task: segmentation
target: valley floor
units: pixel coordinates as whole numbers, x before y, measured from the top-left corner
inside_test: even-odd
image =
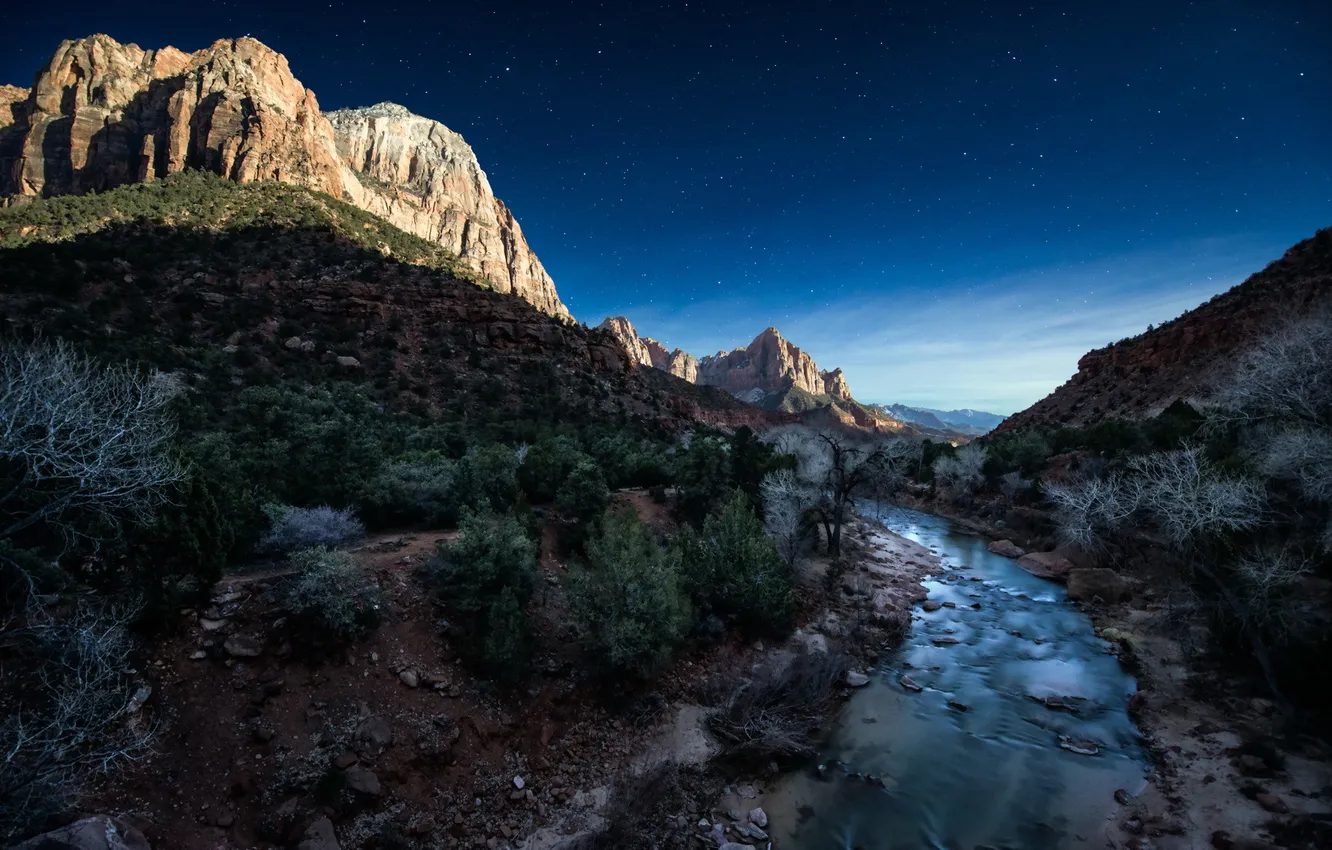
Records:
[[[715,810],[728,782],[762,783],[764,776],[737,776],[711,759],[719,749],[704,727],[707,703],[761,664],[787,664],[796,654],[841,646],[851,651],[853,670],[871,664],[909,624],[911,606],[925,596],[918,579],[936,562],[928,550],[859,522],[849,529],[843,568],[834,575],[826,558],[808,560],[802,576],[801,628],[780,646],[727,640],[685,655],[648,688],[626,699],[609,700],[581,672],[563,593],[566,566],[551,551],[543,551],[535,614],[546,650],[531,679],[515,692],[498,692],[464,670],[442,636],[443,610],[421,584],[420,569],[446,534],[425,532],[375,537],[353,553],[376,578],[388,600],[384,624],[364,641],[316,662],[281,644],[266,594],[281,577],[277,570],[232,576],[220,583],[209,610],[187,612],[188,627],[157,647],[146,668],[163,733],[154,755],[101,790],[97,804],[141,827],[156,847],[199,849],[299,846],[305,850],[368,847],[548,847],[603,824],[617,781],[663,762],[678,763],[685,792],[665,801],[642,828],[642,846],[696,847],[700,818],[726,823]],[[645,493],[620,494],[656,522]]]

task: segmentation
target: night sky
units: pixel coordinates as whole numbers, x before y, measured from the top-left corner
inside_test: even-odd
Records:
[[[144,47],[201,48],[217,38],[249,34],[280,51],[326,110],[392,100],[449,125],[473,144],[497,194],[511,206],[575,316],[589,324],[623,312],[646,334],[699,355],[745,343],[769,324],[812,353],[823,369],[842,365],[858,398],[1012,412],[1043,396],[1071,374],[1081,353],[1172,317],[1224,290],[1332,220],[1332,4],[1324,0],[1121,0],[1114,2],[638,3],[356,3],[194,2],[161,7],[74,2],[25,4],[7,13],[0,81],[26,86],[60,41],[100,31]]]

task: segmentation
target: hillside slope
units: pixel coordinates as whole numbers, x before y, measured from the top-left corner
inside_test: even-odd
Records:
[[[1332,307],[1332,229],[1325,229],[1292,247],[1280,258],[1235,287],[1171,321],[1138,336],[1089,352],[1079,360],[1077,374],[1047,397],[1006,420],[997,430],[1002,433],[1033,426],[1081,426],[1112,418],[1141,419],[1156,415],[1175,401],[1205,392],[1210,382],[1235,362],[1237,355],[1284,320]]]
[[[196,171],[148,184],[129,185],[99,195],[53,198],[0,210],[0,314],[12,334],[62,336],[113,359],[136,359],[174,373],[184,386],[223,403],[242,387],[284,380],[352,382],[386,407],[480,425],[522,421],[609,421],[674,431],[710,414],[709,400],[671,392],[674,378],[648,386],[612,335],[560,321],[515,296],[493,291],[489,283],[442,247],[399,230],[354,206],[305,189],[278,183],[239,184]],[[726,404],[719,418],[728,422],[741,417]]]

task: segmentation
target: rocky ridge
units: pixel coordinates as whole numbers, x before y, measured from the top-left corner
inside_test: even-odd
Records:
[[[757,403],[768,395],[782,393],[794,387],[815,396],[827,396],[836,401],[851,401],[851,392],[841,368],[823,372],[808,354],[782,337],[777,328],[769,327],[757,336],[749,346],[696,359],[679,348],[669,351],[654,339],[640,336],[630,321],[624,316],[606,318],[599,327],[610,331],[625,347],[634,363],[664,370],[693,383],[720,388],[752,403]]]
[[[1109,419],[1145,419],[1160,413],[1175,401],[1206,393],[1210,384],[1232,366],[1240,353],[1283,321],[1327,309],[1332,300],[1332,227],[1292,247],[1280,258],[1240,284],[1175,319],[1138,336],[1089,352],[1080,359],[1077,373],[1047,397],[1006,420],[996,431],[1007,432],[1033,426],[1082,426]]]
[[[648,337],[640,337],[631,323],[625,316],[606,318],[599,327],[610,331],[625,347],[633,361],[641,365],[657,368],[691,383],[698,383],[698,361],[692,356],[678,348],[670,352],[660,342]]]
[[[402,229],[444,245],[488,279],[497,291],[517,294],[551,316],[570,316],[510,211],[495,196],[470,147],[449,128],[392,104],[323,114],[314,95],[295,78],[284,56],[252,38],[224,39],[192,54],[169,47],[150,51],[100,34],[62,43],[29,89],[0,87],[0,193],[9,200],[103,191],[128,183],[149,182],[186,169],[205,169],[239,182],[275,180],[321,191],[388,219]]]

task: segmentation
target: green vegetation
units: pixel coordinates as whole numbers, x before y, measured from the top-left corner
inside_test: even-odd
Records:
[[[512,685],[525,674],[532,650],[531,630],[525,611],[533,590],[536,565],[535,546],[520,523],[510,515],[483,514],[464,512],[456,539],[440,545],[438,556],[430,567],[430,580],[458,621],[451,633],[480,676]]]
[[[575,572],[569,596],[572,608],[582,628],[585,648],[594,666],[608,676],[649,677],[667,662],[689,629],[691,612],[688,599],[681,586],[678,551],[658,545],[633,510],[623,509],[608,513],[600,533],[587,542],[587,566]]]
[[[792,463],[744,427],[727,436],[695,423],[682,434],[678,400],[725,409],[741,405],[719,390],[608,368],[590,353],[605,336],[543,316],[515,299],[489,291],[448,252],[329,197],[279,184],[240,185],[191,172],[156,183],[0,209],[0,315],[11,332],[0,354],[15,391],[0,395],[0,414],[19,424],[0,446],[0,584],[6,614],[0,636],[14,659],[0,673],[0,712],[30,725],[46,723],[67,699],[101,707],[71,728],[89,746],[82,751],[26,749],[18,726],[0,724],[0,744],[27,773],[13,794],[0,788],[0,844],[70,807],[87,776],[151,745],[151,729],[121,722],[132,701],[135,641],[179,625],[181,610],[207,611],[223,574],[288,557],[297,574],[277,581],[269,598],[285,610],[289,638],[306,651],[345,647],[376,629],[384,604],[377,585],[340,546],[390,528],[458,529],[424,575],[440,602],[442,632],[480,677],[511,687],[526,676],[540,639],[531,622],[541,521],[559,523],[562,543],[577,559],[567,594],[592,670],[628,684],[648,679],[684,648],[700,617],[730,621],[745,634],[781,634],[794,624],[793,574],[763,532],[760,486],[766,475]],[[690,525],[682,537],[663,539],[626,510],[613,510],[615,488],[644,487]],[[47,666],[61,646],[100,671],[88,682],[62,682]],[[54,452],[34,467],[34,440]],[[69,644],[74,633],[96,639],[96,645]]]
[[[766,535],[746,496],[738,490],[730,493],[717,512],[705,518],[701,533],[686,529],[679,538],[682,569],[686,586],[700,610],[732,618],[747,635],[782,635],[791,628],[796,608],[794,576],[790,566],[780,558],[772,540]]]
[[[292,636],[313,648],[325,648],[357,640],[375,628],[380,623],[382,603],[379,589],[345,553],[321,547],[297,551],[289,559],[299,572],[282,594],[282,603],[290,618],[289,624]]]

